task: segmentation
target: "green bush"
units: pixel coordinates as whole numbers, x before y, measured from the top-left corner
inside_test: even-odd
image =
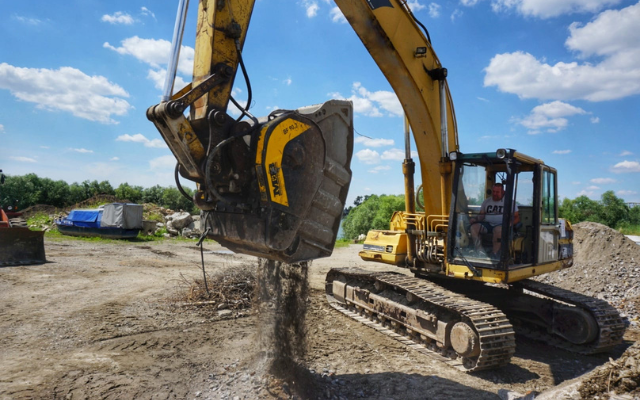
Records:
[[[343,221],[342,225],[345,239],[355,239],[361,234],[365,234],[372,229],[389,229],[389,224],[391,217],[395,211],[401,211],[405,210],[405,204],[404,195],[370,195],[360,204],[351,209]]]
[[[634,226],[640,225],[640,207],[629,208],[626,204],[623,199],[617,197],[613,191],[608,191],[602,194],[600,201],[592,200],[585,196],[581,196],[573,200],[566,198],[563,200],[559,208],[559,217],[568,219],[573,224],[585,221],[596,222],[603,224],[615,229],[630,229]]]

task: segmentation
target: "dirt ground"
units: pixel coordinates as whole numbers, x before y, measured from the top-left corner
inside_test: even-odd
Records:
[[[0,398],[127,399],[201,398],[206,399],[312,398],[325,399],[497,399],[500,388],[519,392],[542,391],[578,376],[620,356],[637,338],[637,330],[628,331],[625,342],[611,353],[594,356],[580,356],[525,339],[518,339],[516,353],[509,365],[497,370],[465,374],[354,321],[330,308],[325,301],[323,289],[324,276],[331,267],[362,266],[377,268],[358,259],[358,245],[337,249],[331,258],[314,261],[309,270],[310,294],[308,300],[306,357],[289,383],[265,372],[265,350],[259,338],[265,326],[258,312],[219,310],[212,306],[192,307],[178,300],[185,290],[179,283],[201,277],[199,249],[192,242],[168,241],[156,243],[100,243],[68,240],[54,241],[46,240],[47,265],[0,268]],[[230,254],[216,244],[205,244],[205,260],[208,273],[233,268],[257,268],[258,261],[252,257]]]

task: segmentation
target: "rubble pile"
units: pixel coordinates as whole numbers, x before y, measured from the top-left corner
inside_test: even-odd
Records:
[[[637,342],[627,349],[619,359],[610,361],[594,370],[582,383],[578,390],[583,399],[588,399],[598,398],[603,399],[612,398],[614,394],[626,394],[638,398],[640,394],[640,343]]]
[[[231,311],[221,311],[224,310],[247,310],[251,308],[253,304],[256,287],[256,269],[254,265],[243,265],[242,267],[230,268],[224,271],[211,274],[207,274],[207,285],[202,278],[196,278],[192,282],[186,281],[183,282],[189,289],[179,291],[185,298],[178,299],[191,303],[196,303],[200,302],[204,305],[212,305],[217,310],[220,316],[231,315]]]
[[[181,236],[187,238],[197,238],[201,235],[200,222],[200,215],[192,215],[187,212],[180,211],[164,216],[165,222],[162,226],[161,222],[157,226],[160,228],[165,227],[169,236]]]
[[[591,222],[583,222],[573,226],[574,230],[574,264],[571,268],[540,276],[536,280],[579,293],[605,300],[620,310],[622,317],[627,318],[632,326],[640,326],[640,246],[620,233],[602,224]]]

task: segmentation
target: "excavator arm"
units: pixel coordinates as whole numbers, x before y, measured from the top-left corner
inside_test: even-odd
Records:
[[[193,82],[175,94],[171,95],[186,10],[185,0],[180,1],[173,46],[174,50],[163,102],[148,109],[147,116],[154,123],[177,159],[176,175],[196,182],[198,189],[193,199],[203,214],[209,236],[234,250],[282,261],[293,262],[331,255],[351,178],[350,163],[353,146],[353,110],[350,102],[333,100],[324,104],[292,110],[279,110],[264,118],[256,118],[250,112],[251,84],[241,56],[254,4],[253,0],[199,0]],[[447,71],[438,60],[428,38],[403,0],[337,0],[338,5],[396,92],[411,126],[417,146],[423,180],[425,214],[442,216],[447,214],[450,200],[451,172],[450,152],[458,149],[456,123],[450,94],[446,82]],[[246,106],[240,105],[230,94],[238,68],[247,82],[249,98]],[[414,165],[408,149],[404,167],[407,190],[407,210],[414,213],[413,178]],[[231,117],[229,110],[230,101],[241,112],[240,118]],[[413,236],[408,235],[408,246],[412,247]]]
[[[353,114],[351,102],[335,100],[294,110],[277,110],[262,119],[250,114],[251,84],[242,59],[242,49],[254,3],[246,0],[199,0],[193,82],[175,94],[171,95],[186,12],[186,0],[181,0],[173,42],[173,48],[164,101],[148,109],[147,116],[155,125],[177,159],[176,180],[179,187],[178,175],[195,182],[198,188],[192,200],[201,209],[207,235],[234,251],[286,262],[297,262],[331,255],[336,238],[351,178],[350,164],[353,147]],[[246,106],[239,104],[230,94],[239,65],[248,86],[249,99]],[[230,114],[229,102],[233,103],[241,115],[236,118]]]
[[[447,214],[450,200],[449,181],[444,188],[440,177],[450,180],[450,164],[448,158],[450,152],[459,150],[457,128],[453,104],[446,80],[447,72],[440,62],[429,40],[427,31],[416,19],[404,0],[336,0],[336,3],[371,55],[391,85],[400,101],[409,122],[419,155],[423,186],[425,215]]]

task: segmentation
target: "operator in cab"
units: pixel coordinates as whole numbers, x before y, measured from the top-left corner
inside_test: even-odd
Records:
[[[495,183],[492,188],[492,197],[484,200],[478,216],[470,220],[471,225],[470,229],[476,252],[480,254],[484,252],[482,248],[480,235],[485,233],[492,234],[492,253],[489,258],[495,259],[499,259],[500,248],[501,246],[500,239],[502,235],[502,226],[504,210],[504,197],[505,191],[502,183]],[[517,205],[514,201],[513,217],[510,225],[512,226],[518,223],[520,219]]]

